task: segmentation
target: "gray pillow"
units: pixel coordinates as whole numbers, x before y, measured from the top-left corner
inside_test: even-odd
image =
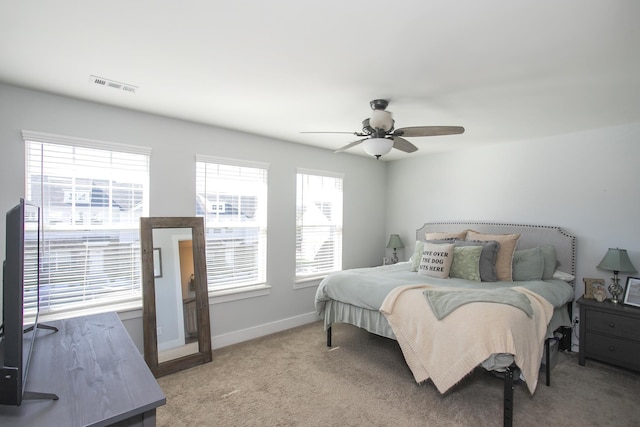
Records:
[[[496,262],[497,256],[500,246],[499,242],[495,241],[475,241],[455,240],[455,246],[482,246],[482,250],[479,263],[479,268],[481,281],[488,282],[496,282],[497,280]]]
[[[545,264],[541,249],[537,247],[529,249],[519,250],[514,252],[512,267],[512,271],[513,281],[542,280]]]

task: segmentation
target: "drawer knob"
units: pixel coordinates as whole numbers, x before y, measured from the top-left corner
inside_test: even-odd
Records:
[[[614,346],[609,346],[609,351],[614,352],[612,351],[616,351],[615,350]]]
[[[609,327],[613,328],[615,327],[615,323],[613,322],[609,322]]]

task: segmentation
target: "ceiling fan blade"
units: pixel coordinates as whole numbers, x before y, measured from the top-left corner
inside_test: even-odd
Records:
[[[460,126],[418,126],[416,127],[407,127],[398,129],[394,131],[394,135],[405,137],[437,136],[442,135],[461,134],[466,130]]]
[[[355,146],[359,144],[369,138],[365,138],[363,139],[354,141],[334,151],[334,153],[337,153],[342,152]]]
[[[358,135],[358,133],[356,132],[350,132],[344,131],[346,132],[338,131],[302,131],[301,134],[349,134]]]
[[[394,148],[407,153],[411,153],[417,151],[418,149],[416,146],[407,140],[403,138],[399,137],[393,137],[393,143],[394,141],[393,148]]]

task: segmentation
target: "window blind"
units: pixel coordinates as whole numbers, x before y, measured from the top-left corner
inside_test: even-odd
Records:
[[[265,283],[266,279],[267,202],[267,189],[268,165],[257,163],[203,156],[197,156],[196,161],[196,215],[204,217],[206,238],[206,249],[208,284],[210,290],[217,290],[237,288]]]
[[[302,280],[319,276],[342,269],[342,229],[343,207],[343,179],[341,175],[299,169],[297,175],[296,230],[296,280]]]
[[[139,217],[148,215],[149,162],[151,152],[134,146],[130,152],[125,145],[105,144],[106,149],[100,149],[100,142],[53,136],[48,143],[46,134],[37,134],[29,140],[30,133],[24,133],[26,148],[26,197],[31,203],[41,206],[43,235],[40,283],[40,312],[47,313],[110,305],[141,299],[141,283],[139,231]],[[27,301],[28,307],[35,308],[35,299]]]

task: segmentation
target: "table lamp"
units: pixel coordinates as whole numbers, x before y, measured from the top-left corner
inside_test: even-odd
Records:
[[[396,250],[399,248],[404,248],[404,246],[398,234],[391,234],[390,237],[389,241],[386,247],[389,248],[393,248],[393,256],[391,259],[392,264],[396,264],[399,260],[398,259]]]
[[[620,302],[620,296],[623,291],[623,287],[619,284],[618,273],[636,273],[637,271],[631,262],[625,249],[613,248],[609,248],[604,257],[596,268],[613,271],[614,275],[611,285],[609,285],[608,289],[612,296],[611,302],[616,304]]]

